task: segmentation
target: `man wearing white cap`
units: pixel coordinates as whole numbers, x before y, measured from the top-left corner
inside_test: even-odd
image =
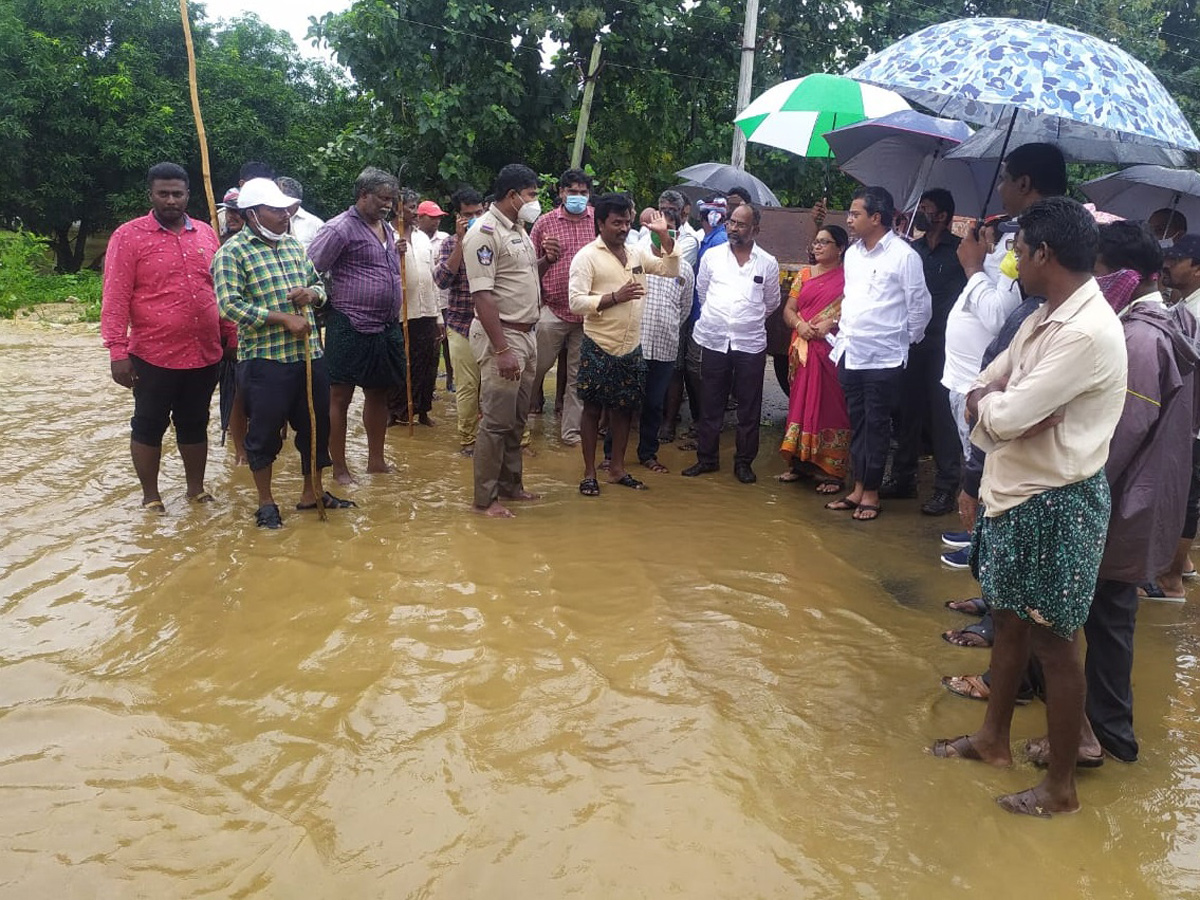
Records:
[[[212,260],[213,278],[221,314],[238,325],[238,387],[250,419],[244,446],[258,494],[256,525],[273,529],[282,527],[282,518],[272,493],[272,466],[282,446],[281,429],[285,423],[292,426],[305,480],[298,509],[317,509],[318,499],[309,473],[314,463],[318,470],[331,465],[328,451],[330,385],[311,308],[325,304],[325,292],[319,276],[298,240],[288,234],[288,208],[293,203],[270,178],[253,178],[242,185],[237,204],[247,225],[220,248]],[[342,508],[355,505],[325,492],[321,501],[325,507]],[[317,459],[311,459],[310,403],[315,410]],[[306,358],[311,358],[312,392],[311,399],[306,385]]]

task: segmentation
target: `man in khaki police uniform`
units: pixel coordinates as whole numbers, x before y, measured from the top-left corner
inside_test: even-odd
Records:
[[[539,272],[557,260],[558,244],[550,240],[543,243],[544,256],[539,259],[525,228],[540,215],[537,174],[525,165],[511,164],[501,169],[494,186],[494,202],[463,238],[463,259],[477,315],[470,328],[470,344],[480,367],[480,417],[474,457],[474,510],[492,517],[510,517],[514,514],[500,502],[539,499],[523,488],[521,441],[536,377],[537,349],[533,328],[539,317],[540,300]]]

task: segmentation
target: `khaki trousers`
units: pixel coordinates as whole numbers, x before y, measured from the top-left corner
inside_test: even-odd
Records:
[[[567,381],[560,430],[561,438],[565,443],[574,444],[581,440],[580,428],[583,406],[577,394],[577,381],[583,332],[583,324],[565,322],[557,317],[548,307],[542,307],[536,331],[537,337],[537,367],[535,384],[543,381],[547,373],[554,365],[564,345],[567,349]]]
[[[451,362],[455,375],[455,404],[457,412],[457,432],[460,443],[463,447],[470,447],[475,444],[479,415],[480,370],[469,340],[453,329],[447,328],[447,337]]]
[[[534,334],[505,329],[505,338],[518,359],[521,369],[520,380],[512,381],[500,376],[490,342],[480,322],[475,320],[470,329],[470,344],[479,367],[480,377],[479,406],[481,414],[474,453],[474,505],[483,510],[501,497],[513,496],[523,489],[521,445],[536,376],[537,344]]]

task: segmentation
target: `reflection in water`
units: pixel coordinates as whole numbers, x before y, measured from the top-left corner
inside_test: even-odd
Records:
[[[1032,783],[1026,765],[1007,772],[929,758],[921,750],[932,738],[972,730],[984,707],[948,696],[937,684],[939,673],[981,671],[987,655],[946,646],[937,633],[961,622],[940,604],[971,589],[969,577],[936,566],[936,532],[949,521],[918,517],[914,504],[896,503],[878,523],[857,524],[823,510],[816,494],[769,478],[782,466],[764,454],[758,486],[740,486],[729,472],[696,480],[650,475],[648,494],[610,488],[596,501],[577,495],[582,463],[540,424],[526,480],[547,498],[504,523],[469,515],[470,462],[455,456],[449,426],[387,436],[397,475],[372,479],[352,492],[362,509],[331,512],[328,524],[286,509],[283,532],[254,529],[251,478],[214,447],[208,484],[220,503],[187,506],[177,456],[164,459],[165,518],[144,515],[127,455],[128,396],[109,382],[98,336],[7,327],[0,335],[0,397],[9,416],[5,527],[0,534],[0,786],[0,895],[18,897],[892,897],[984,895],[1168,897],[1200,894],[1200,641],[1195,606],[1148,606],[1142,611],[1135,678],[1144,761],[1081,775],[1082,814],[1043,824],[1001,814],[991,797]],[[1043,709],[1019,710],[1013,732],[1022,739],[1042,732]],[[300,491],[294,454],[283,457],[281,498]],[[692,460],[668,446],[661,458],[675,472]],[[351,452],[366,457],[361,432]]]

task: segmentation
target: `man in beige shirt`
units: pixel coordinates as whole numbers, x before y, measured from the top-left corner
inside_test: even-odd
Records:
[[[1047,775],[1036,787],[997,799],[1010,812],[1044,817],[1078,810],[1074,771],[1080,744],[1085,689],[1076,633],[1086,620],[1095,588],[1110,515],[1110,495],[1104,470],[1109,444],[1124,407],[1127,365],[1123,328],[1091,276],[1099,239],[1091,214],[1075,201],[1055,196],[1038,202],[1021,214],[1015,246],[1020,282],[1028,295],[1045,297],[1046,303],[1024,321],[1010,345],[980,376],[967,397],[967,414],[976,421],[971,442],[988,453],[980,494],[986,510],[976,525],[971,563],[996,617],[990,692],[984,723],[976,733],[934,743],[933,755],[979,760],[998,766],[1011,766],[1010,726],[1020,680],[1033,651],[1045,675],[1050,754]]]
[[[679,257],[665,216],[654,209],[647,227],[657,235],[664,255],[658,258],[646,247],[626,244],[635,207],[626,195],[606,194],[595,199],[594,208],[599,237],[578,251],[571,264],[569,278],[569,302],[572,312],[585,316],[577,384],[578,395],[583,404],[581,430],[584,476],[579,489],[584,496],[596,496],[601,492],[596,477],[595,456],[601,413],[608,410],[612,450],[608,482],[643,491],[646,485],[625,471],[624,460],[634,409],[641,403],[645,387],[645,366],[640,347],[643,301],[647,274],[677,277]]]
[[[470,326],[469,339],[480,368],[480,419],[474,456],[474,510],[492,517],[513,517],[500,500],[534,500],[538,497],[523,488],[521,441],[536,375],[537,351],[533,328],[539,317],[540,299],[539,271],[554,261],[548,255],[539,259],[525,227],[540,215],[537,173],[523,164],[509,164],[498,173],[492,203],[463,238],[463,260],[477,316]]]

